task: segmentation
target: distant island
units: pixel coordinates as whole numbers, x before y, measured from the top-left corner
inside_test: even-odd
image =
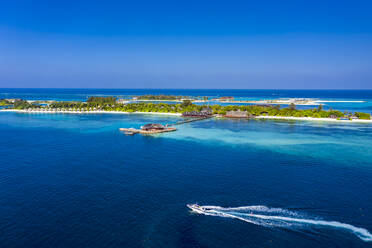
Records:
[[[280,104],[287,105],[291,104],[300,105],[320,105],[326,102],[365,102],[360,100],[348,101],[333,100],[333,101],[328,100],[326,101],[317,99],[307,98],[281,98],[277,99],[255,100],[247,100],[237,99],[232,96],[225,96],[217,98],[212,98],[205,96],[200,96],[196,97],[175,95],[141,95],[139,96],[134,96],[127,99],[122,99],[122,101],[135,101],[139,102],[144,101],[164,101],[177,102],[181,102],[185,100],[191,100],[192,102],[199,103],[215,102],[216,103],[229,103],[260,104],[266,104],[275,105]]]
[[[278,104],[260,104],[242,105],[196,104],[206,100],[206,96],[200,100],[194,98],[182,96],[177,97],[161,95],[155,97],[150,95],[135,97],[137,98],[129,100],[118,99],[115,97],[99,97],[93,96],[88,98],[87,102],[79,101],[30,101],[19,99],[0,99],[0,106],[4,107],[3,111],[8,111],[48,113],[140,113],[146,113],[165,114],[182,115],[186,117],[193,117],[210,116],[232,118],[260,118],[307,120],[350,121],[371,122],[371,116],[369,113],[357,112],[343,112],[331,109],[325,111],[322,105],[318,105],[316,108],[306,109],[297,109],[295,104],[292,102],[286,107],[282,107]],[[177,101],[177,103],[151,102],[143,102],[140,100]],[[226,101],[231,101],[232,99],[225,98]]]

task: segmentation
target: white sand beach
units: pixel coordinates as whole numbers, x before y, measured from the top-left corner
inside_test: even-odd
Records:
[[[349,101],[347,100],[343,101],[329,100],[317,100],[313,102],[318,103],[363,103],[366,101],[357,100],[353,100]]]
[[[351,120],[341,120],[329,118],[323,118],[305,117],[293,117],[275,116],[257,116],[254,118],[259,119],[272,119],[287,120],[291,120],[310,121],[320,121],[335,122],[354,123],[372,123],[372,120],[357,119]]]

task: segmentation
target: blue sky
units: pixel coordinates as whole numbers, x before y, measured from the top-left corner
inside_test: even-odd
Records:
[[[0,1],[0,87],[137,88],[193,88],[324,89],[372,89],[372,1],[200,1],[15,1]]]

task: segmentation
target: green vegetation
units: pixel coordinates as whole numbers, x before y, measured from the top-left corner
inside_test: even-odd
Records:
[[[61,109],[81,109],[83,108],[101,106],[96,102],[86,102],[88,103],[82,102],[73,102],[75,101],[67,102],[63,101],[61,102],[54,102],[50,104],[49,108],[56,109],[60,108]]]
[[[152,112],[175,113],[181,113],[187,111],[191,111],[195,110],[198,111],[202,109],[202,106],[193,105],[191,102],[189,104],[188,102],[180,104],[155,103],[147,103],[141,102],[137,103],[121,104],[117,103],[113,104],[103,103],[99,105],[95,102],[55,102],[49,105],[51,106],[45,108],[52,109],[86,111],[100,110],[111,111],[134,112]]]
[[[111,111],[134,112],[150,112],[173,113],[179,113],[195,111],[200,111],[207,106],[193,104],[191,100],[185,100],[181,103],[174,104],[164,103],[149,103],[142,102],[125,104],[117,103],[115,97],[90,97],[87,102],[72,101],[70,102],[54,102],[49,104],[49,106],[43,106],[38,103],[31,103],[22,100],[14,103],[14,109],[25,109],[34,108],[51,110],[78,111],[89,111],[100,110]],[[229,111],[246,111],[250,115],[257,116],[261,115],[270,116],[295,117],[331,118],[337,119],[345,117],[350,117],[350,114],[346,112],[345,113],[335,110],[325,110],[321,107],[310,109],[296,109],[296,105],[290,105],[286,108],[282,108],[278,105],[230,105],[226,106],[218,105],[208,106],[212,110],[213,114],[224,115]],[[370,119],[370,114],[366,113],[356,112],[355,116],[360,119]]]
[[[358,117],[360,119],[367,119],[367,120],[371,119],[371,115],[369,113],[357,112],[356,111],[355,116]]]
[[[87,103],[91,105],[92,106],[106,105],[108,104],[112,105],[116,103],[116,97],[110,97],[112,96],[106,97],[97,97],[93,96],[88,98]]]
[[[13,106],[16,109],[26,109],[34,107],[35,106],[30,103],[24,100],[19,100],[21,101],[16,101]]]
[[[17,100],[19,101],[15,101],[13,105],[13,108],[18,109],[28,109],[33,108],[31,109],[40,108],[44,107],[38,102],[35,102],[31,103],[27,101],[23,100]]]
[[[295,106],[290,106],[286,108],[281,108],[277,105],[270,106],[250,105],[243,105],[245,106],[238,105],[232,106],[228,106],[212,105],[213,113],[224,115],[228,111],[236,111],[238,110],[243,111],[247,111],[251,115],[259,116],[260,115],[272,116],[297,117],[303,117],[326,118],[339,118],[344,116],[343,112],[337,111],[327,111],[316,109],[296,110]]]
[[[7,106],[12,104],[12,103],[5,99],[0,99],[0,106]]]
[[[191,105],[192,105],[192,101],[190,100],[183,100],[182,104],[180,105],[184,108],[185,108]]]
[[[187,96],[171,95],[141,95],[136,98],[139,100],[171,100],[175,100],[187,99],[191,98]]]

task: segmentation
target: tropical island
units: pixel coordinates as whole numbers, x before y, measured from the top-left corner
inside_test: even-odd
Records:
[[[1,99],[0,104],[7,107],[0,111],[8,111],[48,113],[122,113],[147,113],[164,114],[181,115],[185,117],[198,117],[209,116],[231,118],[255,118],[262,119],[266,118],[279,119],[312,120],[356,121],[367,122],[371,122],[371,116],[369,113],[357,112],[343,112],[331,109],[324,110],[322,105],[309,109],[297,109],[295,104],[291,103],[288,107],[282,107],[278,104],[274,105],[265,105],[261,104],[255,105],[224,105],[215,104],[211,105],[201,104],[194,104],[192,100],[181,97],[178,99],[184,99],[179,103],[165,103],[161,102],[157,103],[149,102],[123,102],[115,97],[101,97],[91,96],[86,102],[80,101],[29,101],[18,99],[11,101],[8,99]],[[163,95],[158,99],[164,99]],[[147,96],[142,98],[151,98]],[[173,99],[173,96],[167,99]]]

